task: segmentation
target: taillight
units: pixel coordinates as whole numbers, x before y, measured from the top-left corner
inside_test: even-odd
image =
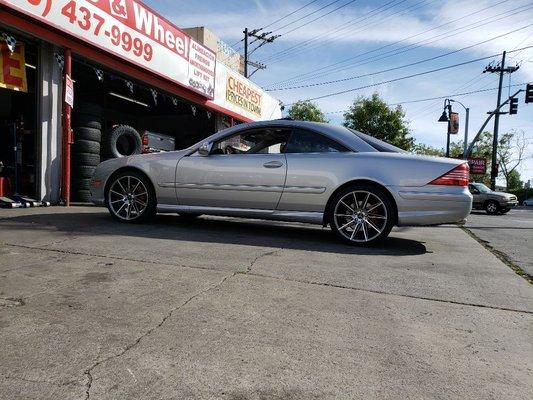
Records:
[[[468,163],[464,163],[459,165],[450,171],[438,178],[428,184],[435,185],[461,186],[465,187],[468,186],[469,180],[469,168]]]
[[[148,146],[149,143],[149,139],[147,134],[144,134],[142,137],[142,145],[144,146]]]

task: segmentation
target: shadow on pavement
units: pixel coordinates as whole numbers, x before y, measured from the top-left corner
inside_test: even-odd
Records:
[[[42,213],[0,219],[0,230],[2,225],[9,224],[8,229],[39,231],[56,230],[74,236],[119,236],[207,243],[230,244],[303,250],[347,254],[408,256],[428,253],[424,242],[398,237],[392,232],[390,237],[378,245],[367,247],[355,247],[340,242],[329,229],[311,225],[235,218],[201,217],[190,221],[173,214],[158,215],[154,221],[144,224],[124,224],[116,221],[106,212],[88,212],[46,213],[43,209]]]

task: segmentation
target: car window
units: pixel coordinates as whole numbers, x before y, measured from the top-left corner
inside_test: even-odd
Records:
[[[262,129],[242,132],[236,135],[226,137],[219,141],[214,143],[211,154],[273,154],[278,154],[283,153],[287,145],[288,140],[290,136],[290,130],[273,128],[271,129]]]
[[[341,152],[346,152],[350,150],[335,141],[324,136],[318,133],[313,132],[300,129],[295,129],[285,150],[286,153],[318,153]]]

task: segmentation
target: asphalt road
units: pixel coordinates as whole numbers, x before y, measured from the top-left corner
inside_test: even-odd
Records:
[[[466,227],[479,238],[497,250],[505,254],[511,262],[517,265],[530,275],[533,276],[533,207],[510,210],[509,214],[491,216],[481,211],[474,211],[468,219]]]
[[[395,230],[387,242],[375,248],[353,248],[337,242],[329,231],[320,227],[225,218],[201,218],[190,223],[172,215],[160,216],[150,225],[126,225],[114,222],[104,210],[93,208],[50,208],[0,212],[0,399],[262,399],[533,399],[533,287],[461,229],[453,226]]]

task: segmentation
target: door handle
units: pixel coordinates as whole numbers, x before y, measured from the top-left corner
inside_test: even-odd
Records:
[[[279,168],[283,166],[283,163],[279,161],[270,161],[265,163],[262,165],[266,168]]]

